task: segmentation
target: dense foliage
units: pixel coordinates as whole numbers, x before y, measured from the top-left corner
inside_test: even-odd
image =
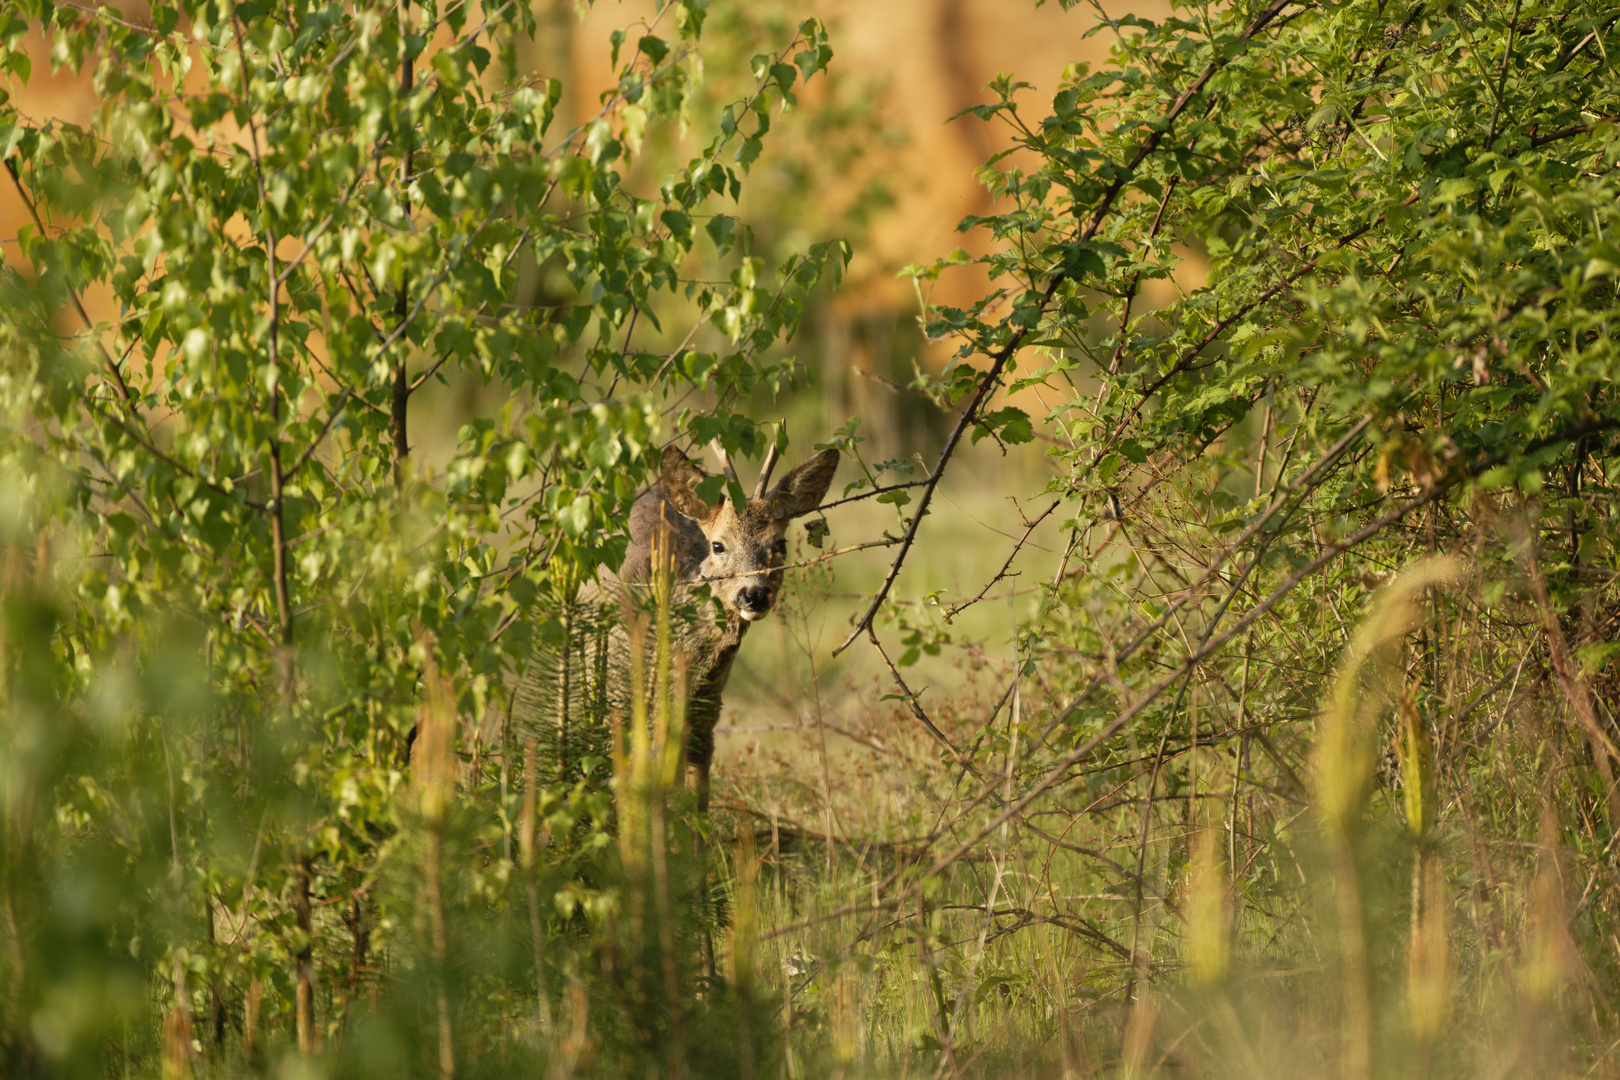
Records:
[[[765,438],[729,407],[761,387],[794,388],[804,370],[770,348],[795,330],[807,291],[848,258],[841,243],[823,243],[767,268],[731,207],[770,127],[832,55],[814,19],[752,59],[752,86],[666,175],[642,176],[637,152],[688,121],[706,3],[675,3],[613,42],[618,83],[576,130],[553,130],[558,80],[516,77],[515,45],[535,28],[529,7],[454,4],[157,4],[137,23],[109,9],[7,4],[3,66],[23,80],[46,58],[25,34],[44,29],[51,64],[92,71],[106,104],[89,130],[5,114],[1,139],[11,180],[35,216],[6,272],[7,752],[5,1071],[120,1068],[148,1061],[158,1031],[145,1022],[154,973],[167,1020],[158,1054],[172,1071],[234,1030],[234,1060],[272,1060],[287,1037],[308,1054],[331,1044],[390,1075],[418,1038],[453,1065],[455,1025],[485,1023],[484,1003],[521,993],[544,1028],[553,989],[534,977],[547,929],[612,921],[616,900],[599,861],[611,819],[603,758],[523,771],[525,733],[507,723],[508,686],[537,642],[561,631],[548,614],[623,550],[622,516],[662,443],[684,429],[757,457]],[[650,1033],[673,1018],[634,985],[617,1021]],[[380,987],[393,1006],[368,1013],[390,1036],[342,1038],[353,1009]],[[406,766],[427,731],[449,741],[435,781]],[[480,1057],[498,1061],[527,1028],[496,1027]],[[470,906],[506,913],[490,934],[454,914]],[[525,913],[523,875],[542,874],[545,903]],[[479,403],[459,432],[442,427],[468,395]],[[477,864],[440,867],[443,837]],[[86,308],[110,292],[107,318]]]
[[[1018,754],[1018,785],[986,822],[967,812],[952,841],[989,837],[1001,823],[1054,813],[1027,851],[1083,835],[1089,869],[1064,878],[1084,893],[1114,891],[1117,903],[1066,904],[1049,885],[1010,889],[1009,905],[1042,919],[1098,920],[1127,983],[1198,949],[1196,855],[1203,830],[1218,830],[1249,962],[1266,969],[1322,966],[1320,944],[1297,938],[1296,922],[1312,911],[1305,867],[1322,858],[1336,897],[1339,989],[1314,1006],[1345,1027],[1332,1052],[1351,1076],[1404,1068],[1403,1047],[1425,1063],[1442,1030],[1450,961],[1422,920],[1452,921],[1473,1019],[1500,988],[1489,955],[1550,921],[1580,945],[1593,1049],[1607,1046],[1617,958],[1610,844],[1619,821],[1611,659],[1620,622],[1614,594],[1615,342],[1620,91],[1611,62],[1616,16],[1607,5],[1280,3],[1189,9],[1159,24],[1124,16],[1113,65],[1070,68],[1049,109],[1028,113],[1026,86],[1004,77],[976,116],[1010,125],[1015,147],[983,172],[1005,211],[963,225],[988,230],[1002,246],[982,259],[995,288],[972,307],[938,309],[928,331],[959,343],[955,360],[927,390],[967,405],[957,433],[1016,442],[1031,437],[1028,415],[992,395],[1025,387],[1046,407],[1059,472],[1047,489],[1069,539],[1040,621],[1021,643],[1047,706],[996,751]],[[1502,884],[1538,873],[1587,882],[1576,909],[1539,910]],[[1358,826],[1370,804],[1376,821],[1409,820],[1411,847]],[[1406,980],[1387,920],[1411,916]],[[1492,1054],[1527,1054],[1535,1038],[1510,1025],[1517,1047],[1480,1035]],[[1321,834],[1299,834],[1295,802],[1310,795]],[[1153,282],[1176,280],[1186,291],[1156,306],[1142,303]],[[1390,863],[1412,858],[1410,894],[1391,888]],[[1188,289],[1188,253],[1198,254],[1208,282]],[[1359,631],[1358,615],[1380,584],[1389,592]],[[933,279],[968,259],[961,254],[915,274]],[[1561,871],[1548,861],[1559,842],[1578,855]],[[1520,1016],[1541,1015],[1531,992]]]
[[[924,740],[915,804],[888,821],[874,799],[835,812],[823,754],[823,833],[746,804],[707,820],[676,791],[658,726],[580,705],[572,744],[514,720],[509,695],[532,654],[580,656],[572,701],[601,700],[602,638],[575,618],[581,587],[623,555],[622,515],[664,442],[679,436],[755,457],[786,434],[740,414],[749,399],[797,391],[807,372],[782,354],[817,283],[840,273],[849,250],[830,240],[766,268],[734,206],[767,133],[832,55],[814,19],[752,59],[750,92],[712,117],[693,103],[707,2],[679,0],[613,41],[618,83],[576,130],[553,130],[559,83],[517,74],[529,9],[446,4],[156,3],[144,19],[30,0],[5,4],[0,64],[23,81],[43,61],[92,70],[105,103],[90,130],[0,112],[0,153],[33,216],[4,272],[0,537],[4,558],[0,1064],[8,1075],[254,1073],[288,1062],[344,1074],[816,1074],[1184,1068],[1249,1076],[1607,1070],[1620,972],[1611,845],[1620,825],[1615,684],[1614,396],[1620,19],[1602,4],[1272,3],[1113,20],[1114,62],[1067,70],[1049,108],[1011,75],[959,123],[1006,123],[1015,145],[983,170],[999,212],[965,221],[991,244],[911,272],[925,283],[977,261],[992,287],[975,305],[930,309],[925,330],[953,356],[913,385],[948,414],[949,433],[929,473],[886,485],[881,466],[852,488],[899,510],[891,568],[842,645],[891,657],[896,706],[866,703],[885,740]],[[969,446],[1014,446],[1049,438],[1046,500],[976,597],[909,593],[907,571],[952,540],[935,500]],[[937,704],[907,683],[914,665],[986,653],[954,620],[1017,572],[1036,580],[995,688]],[[1023,541],[1058,522],[1062,558],[1041,562]],[[443,446],[436,419],[470,416]]]

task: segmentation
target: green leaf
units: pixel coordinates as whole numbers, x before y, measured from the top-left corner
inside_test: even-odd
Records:
[[[647,35],[640,38],[637,44],[638,50],[648,56],[654,65],[660,64],[669,53],[669,45],[655,36]]]
[[[709,220],[705,226],[705,230],[715,245],[718,254],[723,255],[730,251],[733,244],[737,223],[735,218],[724,215],[716,215]]]
[[[1018,408],[1010,406],[982,416],[975,425],[971,439],[975,444],[984,436],[994,434],[1004,442],[1015,445],[1033,441],[1033,428],[1029,416]]]
[[[1583,670],[1589,675],[1596,675],[1602,672],[1614,656],[1620,653],[1620,641],[1607,641],[1590,643],[1580,647],[1576,651],[1577,658]]]

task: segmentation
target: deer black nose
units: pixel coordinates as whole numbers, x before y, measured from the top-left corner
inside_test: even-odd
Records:
[[[755,616],[763,614],[769,609],[772,597],[769,586],[762,584],[751,584],[741,589],[738,595],[738,602],[741,612],[746,616]]]

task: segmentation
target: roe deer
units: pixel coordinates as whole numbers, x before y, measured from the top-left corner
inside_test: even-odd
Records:
[[[811,513],[823,502],[840,459],[837,448],[824,449],[788,473],[774,488],[766,489],[777,454],[770,450],[752,495],[740,514],[723,491],[715,504],[707,503],[695,490],[707,475],[672,444],[662,454],[659,484],[642,493],[632,507],[629,524],[630,544],[619,576],[630,588],[648,581],[654,572],[654,547],[670,552],[677,600],[684,599],[693,585],[706,584],[721,607],[720,618],[705,612],[696,624],[679,632],[675,644],[686,664],[685,724],[687,735],[687,769],[700,812],[707,812],[715,727],[721,713],[722,695],[749,624],[768,614],[781,588],[786,550],[785,532],[791,519]],[[728,478],[737,479],[729,460],[723,458]]]
[[[559,777],[567,770],[569,716],[619,714],[627,720],[631,714],[631,620],[641,617],[636,593],[646,593],[655,575],[655,555],[670,566],[673,609],[688,605],[694,587],[706,584],[717,605],[705,605],[695,621],[676,620],[671,644],[685,675],[686,773],[701,812],[707,812],[715,727],[736,654],[750,623],[768,614],[781,588],[786,549],[785,533],[791,519],[813,512],[826,496],[840,456],[834,447],[818,452],[767,491],[777,452],[770,450],[753,493],[740,514],[724,491],[712,505],[696,492],[707,475],[672,444],[662,452],[659,483],[638,495],[629,515],[630,543],[615,586],[590,591],[578,606],[562,613],[566,645],[538,647],[513,699],[513,716],[538,730],[548,717],[555,721]],[[622,624],[609,632],[605,621],[592,615],[617,590]],[[641,658],[649,692],[654,675],[647,649]],[[734,468],[722,455],[728,479],[737,480]],[[587,638],[594,636],[593,660],[587,656]]]

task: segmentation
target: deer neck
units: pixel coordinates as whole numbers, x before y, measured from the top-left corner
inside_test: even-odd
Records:
[[[718,626],[720,633],[719,647],[723,650],[729,650],[734,653],[745,636],[750,625],[749,621],[742,618],[734,612],[727,612],[724,623]]]
[[[697,771],[701,805],[707,805],[707,777],[714,750],[714,731],[720,717],[723,693],[730,676],[738,650],[749,624],[738,616],[729,613],[725,621],[711,624],[716,634],[709,644],[701,673],[690,687],[687,705],[687,760]]]

